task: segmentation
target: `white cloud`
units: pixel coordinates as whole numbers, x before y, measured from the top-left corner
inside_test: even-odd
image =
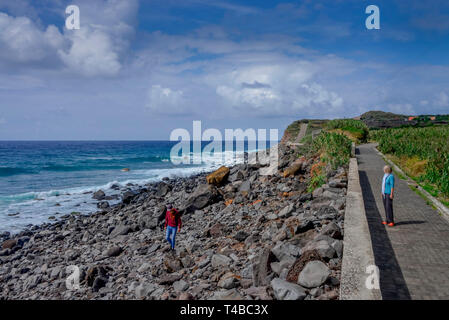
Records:
[[[69,69],[73,71],[87,76],[104,75],[115,75],[120,71],[121,67],[118,54],[115,50],[111,38],[107,33],[85,26],[81,29],[76,31],[70,38],[72,43],[70,48],[66,51],[59,49],[58,53],[62,60]]]
[[[0,56],[4,62],[35,62],[42,63],[46,59],[54,66],[62,63],[69,72],[86,76],[110,76],[115,75],[121,70],[123,57],[126,55],[130,40],[134,33],[133,25],[137,12],[138,4],[136,0],[131,1],[121,0],[104,0],[95,2],[89,1],[79,1],[81,24],[81,30],[67,30],[63,27],[62,32],[54,25],[49,25],[45,30],[41,30],[36,23],[26,17],[13,17],[0,12]]]
[[[62,37],[56,27],[50,26],[44,31],[39,30],[35,24],[31,20],[26,17],[20,17],[14,18],[4,13],[0,12],[0,56],[4,59],[14,62],[27,62],[40,61],[51,55],[54,49],[61,46],[62,42]]]
[[[293,106],[295,110],[303,110],[311,107],[321,109],[320,113],[324,107],[328,113],[334,113],[343,106],[343,98],[336,93],[331,91],[326,90],[322,85],[315,83],[309,84],[302,84],[297,98],[293,101]]]
[[[148,93],[148,98],[146,106],[149,110],[157,114],[183,114],[187,111],[183,103],[183,92],[179,90],[175,90],[157,85],[152,85]]]

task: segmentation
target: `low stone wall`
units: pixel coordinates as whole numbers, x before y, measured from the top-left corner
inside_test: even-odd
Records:
[[[370,235],[359,177],[357,159],[353,157],[350,162],[348,178],[348,188],[346,202],[345,220],[344,247],[341,275],[340,296],[341,300],[381,300],[381,294],[379,289],[369,289],[366,284],[368,277],[373,274],[367,271],[367,267],[375,265],[374,255]]]

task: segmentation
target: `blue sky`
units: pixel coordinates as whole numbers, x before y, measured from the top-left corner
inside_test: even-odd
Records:
[[[281,133],[291,121],[302,118],[352,117],[373,109],[409,114],[449,113],[449,2],[440,0],[428,2],[410,0],[366,1],[358,0],[308,1],[150,0],[94,0],[70,1],[56,0],[30,1],[22,0],[10,1],[0,0],[0,139],[87,139],[167,139],[174,128],[191,129],[193,120],[202,120],[204,128],[278,128]],[[81,30],[65,30],[65,9],[71,3],[80,7]],[[372,3],[380,8],[380,30],[366,30],[365,25],[365,8]]]

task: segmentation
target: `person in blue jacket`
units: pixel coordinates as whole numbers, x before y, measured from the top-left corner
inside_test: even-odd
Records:
[[[382,197],[386,216],[386,220],[382,221],[382,224],[392,227],[394,226],[393,204],[394,192],[395,181],[394,177],[392,173],[392,168],[387,165],[384,168],[384,174],[382,182]]]

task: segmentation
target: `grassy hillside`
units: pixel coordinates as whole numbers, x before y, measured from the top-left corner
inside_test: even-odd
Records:
[[[345,135],[354,142],[358,143],[362,143],[367,141],[369,130],[365,123],[361,121],[352,119],[338,119],[329,121],[326,125],[326,129],[334,132],[341,133]]]
[[[360,120],[352,119],[318,120],[299,120],[292,123],[284,132],[283,142],[293,142],[298,135],[302,123],[308,123],[306,136],[302,140],[303,146],[298,147],[298,153],[302,155],[306,154],[318,157],[319,161],[314,166],[314,173],[311,183],[311,189],[315,188],[326,182],[325,174],[331,169],[347,163],[350,157],[351,141],[358,143],[363,143],[370,139],[379,143],[379,149],[403,169],[410,176],[419,183],[429,192],[449,206],[449,125],[443,125],[449,121],[449,115],[431,115],[409,116],[379,111],[371,111],[359,116]],[[370,131],[369,128],[376,128]]]
[[[370,139],[378,142],[380,151],[389,156],[395,162],[409,175],[418,182],[422,184],[425,189],[436,196],[443,197],[447,204],[449,196],[449,126],[440,126],[436,127],[375,130],[370,132]]]
[[[390,112],[378,111],[370,111],[365,113],[360,116],[360,120],[364,121],[373,120],[401,120],[406,117],[408,117],[406,115],[396,114]]]
[[[403,127],[425,127],[429,126],[445,124],[449,124],[449,115],[406,115],[396,114],[388,112],[378,111],[370,111],[361,115],[360,119],[371,129],[402,128]]]

